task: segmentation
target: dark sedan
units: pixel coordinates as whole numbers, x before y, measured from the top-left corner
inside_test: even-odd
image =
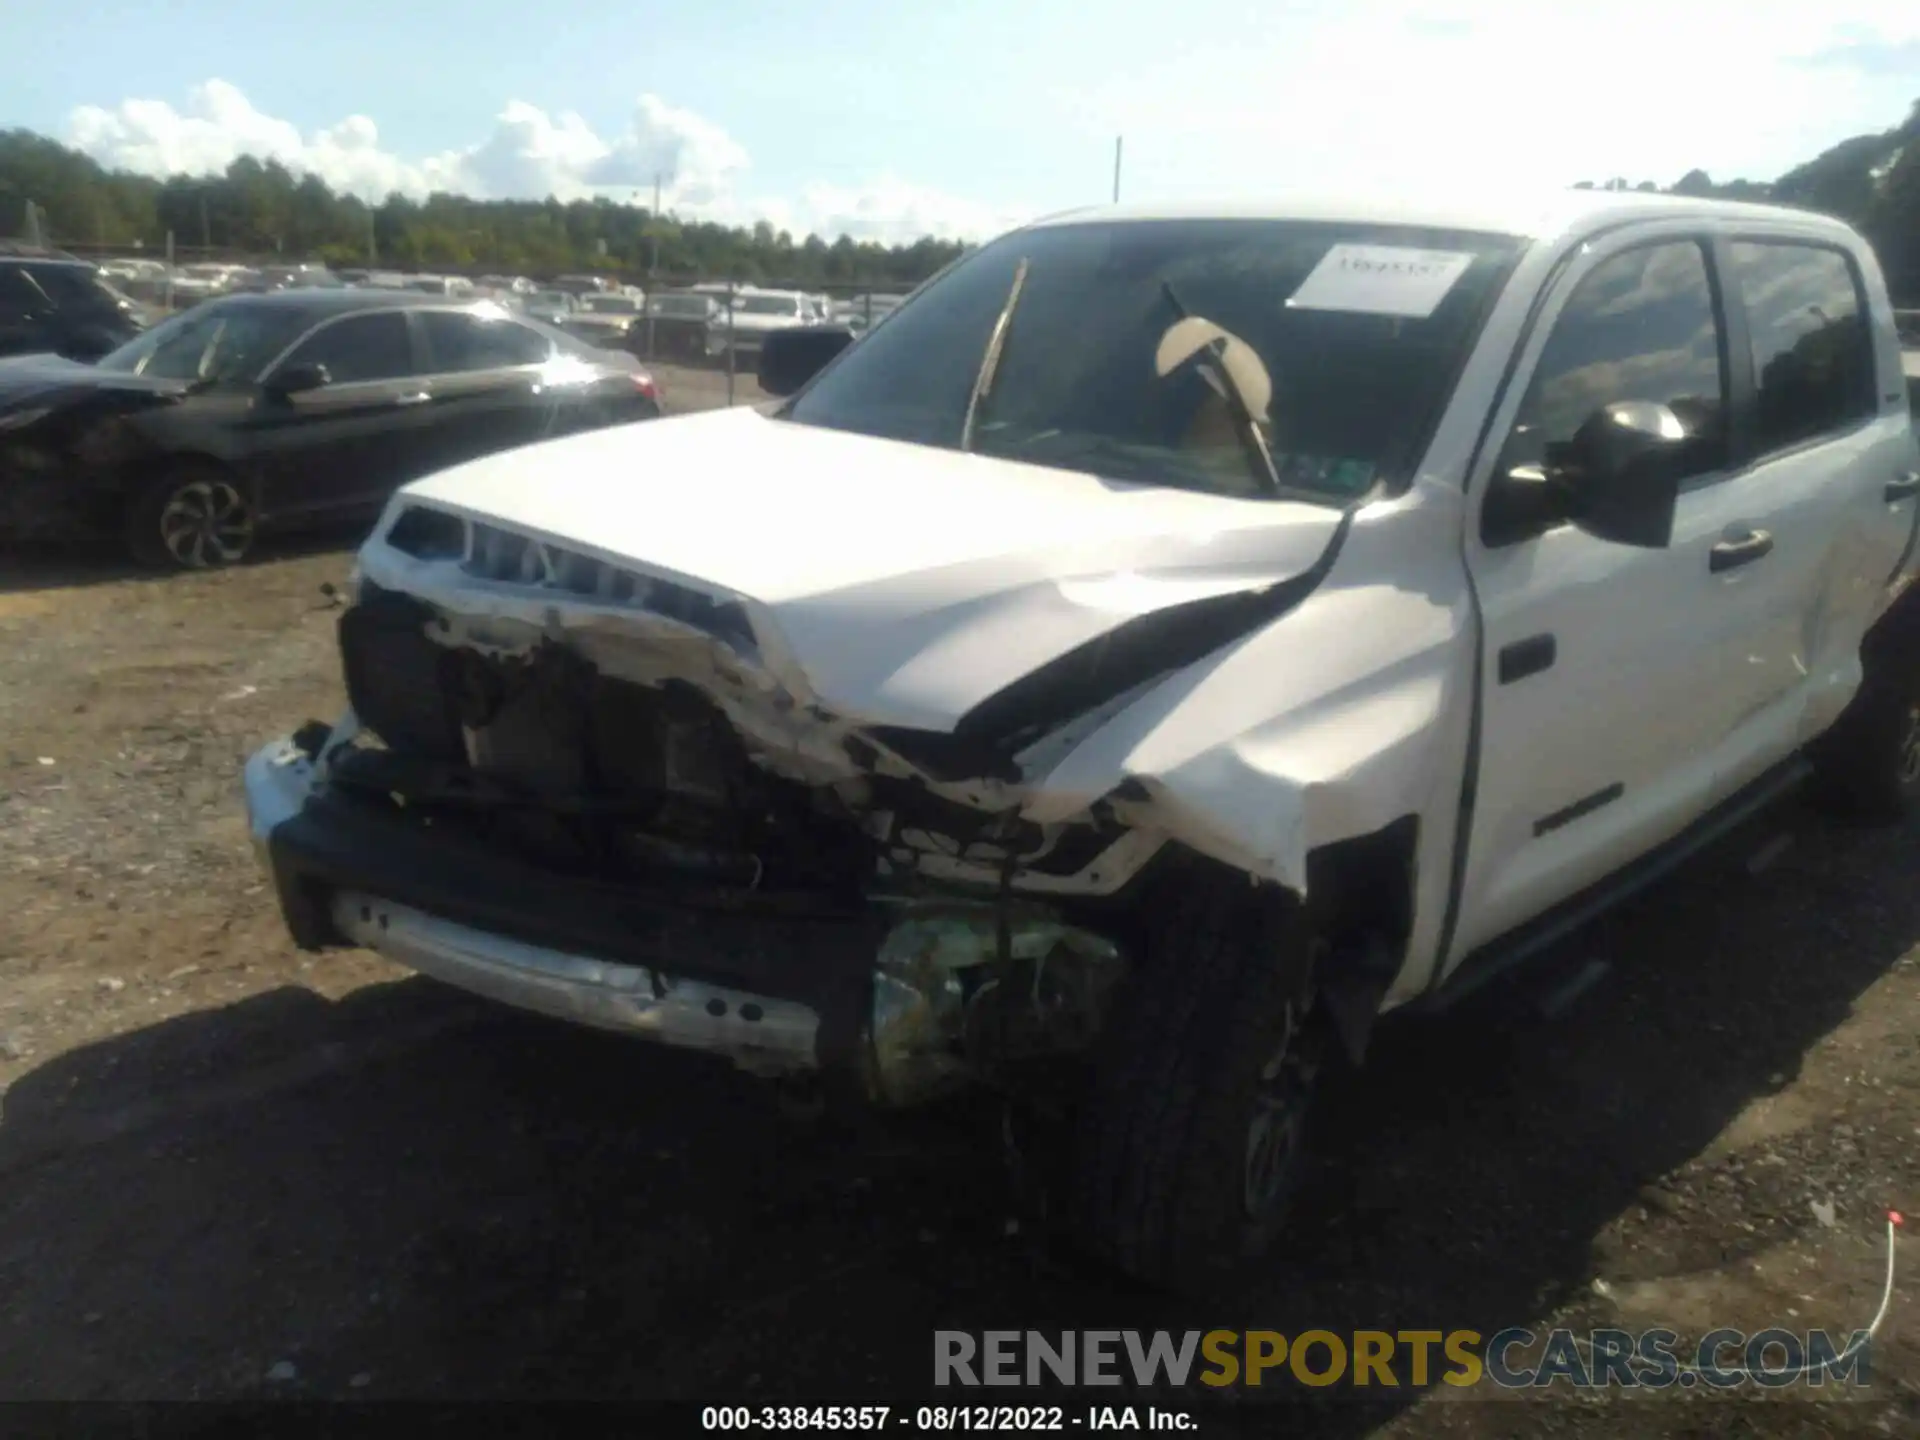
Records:
[[[262,531],[373,517],[397,487],[420,476],[487,453],[579,430],[656,418],[661,406],[653,377],[630,355],[603,350],[493,304],[380,291],[296,289],[217,299],[173,317],[90,365],[42,354],[0,360],[0,539],[16,541],[86,535],[112,536],[144,564],[198,569],[241,561]]]
[[[94,265],[65,257],[0,253],[0,356],[52,351],[79,360],[95,360],[138,334],[153,318],[145,308],[107,282]]]

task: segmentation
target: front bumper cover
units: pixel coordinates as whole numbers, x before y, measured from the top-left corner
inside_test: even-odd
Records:
[[[872,915],[698,912],[598,884],[548,874],[449,835],[425,835],[327,791],[319,782],[313,757],[288,738],[264,746],[245,764],[244,785],[250,832],[260,862],[274,884],[287,928],[304,949],[359,945],[428,976],[515,1007],[720,1056],[755,1074],[827,1073],[863,1076],[873,957],[884,929]]]
[[[744,1067],[768,1075],[814,1070],[819,1017],[807,1006],[680,978],[671,979],[654,970],[579,956],[477,930],[372,896],[339,890],[332,897],[330,912],[335,927],[349,942],[375,951],[422,974],[507,1005],[603,1029],[634,1033],[671,1045],[725,1055]]]

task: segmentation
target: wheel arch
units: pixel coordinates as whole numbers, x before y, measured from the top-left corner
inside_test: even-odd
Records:
[[[1178,842],[1167,847],[1137,882],[1136,915],[1138,921],[1176,894],[1203,887],[1235,906],[1234,895],[1245,896],[1242,934],[1251,940],[1275,905],[1304,907],[1328,942],[1330,955],[1312,981],[1335,1027],[1343,1057],[1354,1067],[1362,1063],[1386,994],[1401,971],[1412,942],[1417,911],[1420,817],[1410,812],[1373,831],[1321,845],[1307,853],[1305,893],[1273,881],[1264,881]]]
[[[1909,583],[1867,631],[1862,640],[1861,657],[1863,668],[1920,661],[1920,583]]]
[[[231,460],[203,449],[168,451],[148,458],[127,477],[129,487],[141,485],[182,471],[203,468],[219,472],[222,478],[234,483],[257,509],[259,497],[256,479]]]
[[[1409,813],[1374,831],[1323,845],[1307,856],[1308,891],[1326,929],[1332,957],[1326,973],[1315,978],[1347,1061],[1357,1067],[1363,1060],[1385,996],[1405,962],[1412,939],[1418,902],[1417,885],[1420,832],[1419,815]]]
[[[197,476],[232,485],[252,511],[253,532],[256,536],[262,524],[258,490],[253,478],[227,460],[200,450],[168,452],[127,469],[118,488],[123,539],[136,560],[144,564],[167,563],[163,552],[153,549],[151,540],[145,536],[145,512],[162,488]]]

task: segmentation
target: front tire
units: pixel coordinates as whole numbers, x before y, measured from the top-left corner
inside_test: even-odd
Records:
[[[1279,891],[1250,889],[1245,877],[1222,874],[1170,890],[1153,912],[1140,961],[1104,1026],[1086,1099],[1076,1125],[1072,1228],[1081,1246],[1138,1281],[1192,1293],[1216,1295],[1236,1284],[1247,1262],[1267,1253],[1285,1221],[1306,1166],[1309,1115],[1321,1075],[1334,1055],[1317,988],[1329,946],[1313,910]]]
[[[251,553],[258,528],[253,505],[243,485],[229,473],[209,463],[175,466],[138,489],[126,508],[124,537],[128,551],[138,563],[155,568],[198,570],[222,568],[240,563]]]

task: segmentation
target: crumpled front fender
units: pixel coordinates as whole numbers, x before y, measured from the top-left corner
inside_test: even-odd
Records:
[[[1473,701],[1472,611],[1449,505],[1383,506],[1359,521],[1331,575],[1305,602],[1267,627],[1154,687],[1082,740],[1037,785],[1022,814],[1037,823],[1066,821],[1105,799],[1125,822],[1155,829],[1203,854],[1305,896],[1311,853],[1325,846],[1378,831],[1411,814],[1431,822],[1420,826],[1413,956],[1431,944],[1443,909]],[[1391,573],[1398,583],[1373,583],[1372,576]]]

